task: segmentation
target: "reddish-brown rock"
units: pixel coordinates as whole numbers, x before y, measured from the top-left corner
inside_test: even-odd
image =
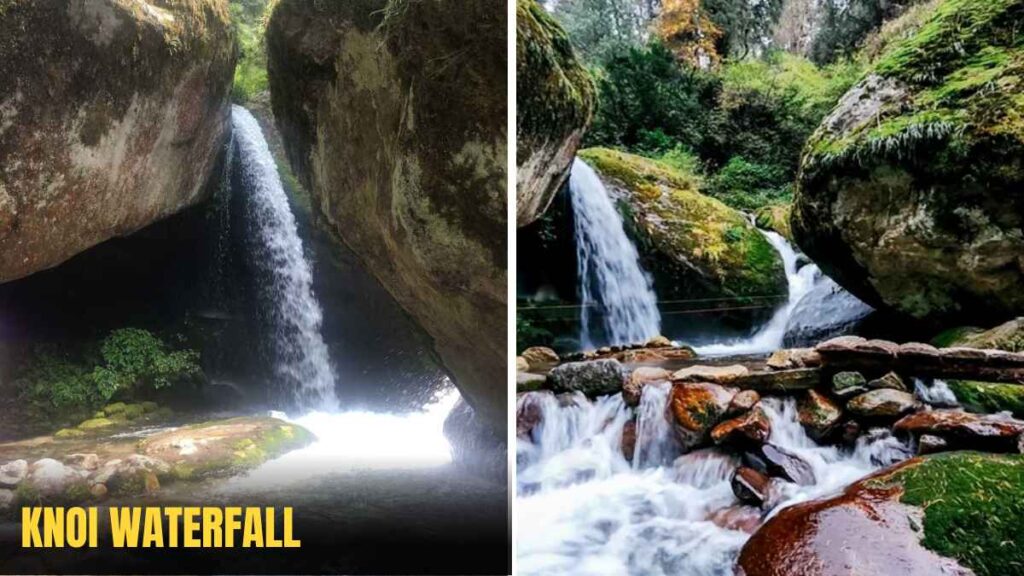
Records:
[[[621,442],[620,444],[622,453],[626,460],[632,462],[635,451],[637,436],[637,424],[635,420],[631,420],[626,422],[623,428]]]
[[[670,396],[668,407],[677,437],[684,452],[691,450],[705,443],[711,430],[723,417],[736,391],[713,383],[682,383],[673,385]]]
[[[956,410],[933,410],[911,414],[894,423],[893,430],[898,433],[907,433],[915,436],[930,435],[942,438],[959,446],[997,451],[1014,452],[1018,451],[1018,440],[1024,432],[1024,421],[999,416],[973,414]]]
[[[831,434],[839,422],[842,416],[842,410],[831,400],[826,396],[814,390],[808,390],[800,400],[798,404],[798,415],[799,421],[809,436],[817,441],[823,440]]]
[[[761,407],[756,406],[742,415],[722,422],[715,426],[711,432],[711,438],[715,444],[729,444],[746,447],[762,444],[771,436],[771,423]]]
[[[751,409],[760,401],[761,397],[757,391],[751,390],[743,390],[735,395],[729,405],[726,416],[731,417],[741,414]]]
[[[622,394],[626,405],[635,407],[639,404],[642,394],[642,390],[643,386],[649,383],[661,381],[667,381],[671,374],[669,371],[662,368],[641,366],[635,369],[629,376],[623,386]]]

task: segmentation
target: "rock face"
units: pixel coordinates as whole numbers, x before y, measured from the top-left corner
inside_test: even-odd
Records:
[[[589,74],[575,55],[566,33],[536,0],[519,0],[517,6],[517,177],[516,200],[517,225],[521,227],[530,224],[544,212],[561,186],[565,183],[585,129],[589,123],[595,102],[595,90]]]
[[[496,0],[473,0],[454,7],[445,3],[366,0],[351,2],[315,2],[284,0],[277,5],[267,26],[268,69],[273,107],[290,163],[328,226],[359,255],[367,267],[434,340],[436,350],[468,403],[502,437],[506,426],[507,198],[506,9]]]
[[[145,9],[118,0],[71,0],[64,2],[7,2],[0,10],[0,148],[0,282],[16,279],[55,265],[104,240],[133,232],[199,201],[227,136],[230,90],[237,53],[230,27],[227,0],[188,0],[174,3],[144,4]]]
[[[572,362],[560,365],[551,371],[548,376],[552,390],[559,392],[580,392],[587,396],[592,397],[617,393],[621,391],[626,381],[626,374],[624,369],[618,361],[609,359],[580,362]]]
[[[623,213],[627,231],[634,239],[646,269],[654,274],[656,290],[660,298],[692,298],[698,295],[721,296],[787,294],[787,283],[781,259],[773,247],[743,214],[708,196],[700,194],[699,178],[659,162],[627,153],[601,148],[581,150],[579,156],[597,172]]]
[[[802,160],[792,216],[793,235],[802,249],[831,277],[868,304],[920,319],[942,321],[959,317],[1003,319],[1024,312],[1024,293],[1018,288],[1024,280],[1024,199],[1015,192],[1024,188],[1024,125],[1019,118],[1019,102],[1024,92],[1024,80],[1018,71],[1024,48],[1019,33],[1020,5],[1013,1],[942,0],[915,33],[893,43],[880,57],[869,74],[847,93],[809,141]]]

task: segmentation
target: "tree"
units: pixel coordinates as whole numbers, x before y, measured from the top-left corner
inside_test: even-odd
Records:
[[[718,63],[720,59],[717,44],[722,35],[721,31],[705,12],[699,0],[663,0],[661,12],[657,20],[657,33],[663,44],[673,52],[678,60],[703,69]]]
[[[629,48],[645,45],[649,35],[648,30],[657,6],[656,0],[559,0],[553,5],[552,13],[559,21],[570,37],[574,47],[585,62],[592,65],[601,65],[613,54],[621,52]]]
[[[822,28],[814,40],[811,57],[820,64],[833,62],[840,58],[850,56],[860,47],[864,40],[870,33],[879,29],[883,22],[895,18],[903,12],[911,2],[910,0],[823,0]]]

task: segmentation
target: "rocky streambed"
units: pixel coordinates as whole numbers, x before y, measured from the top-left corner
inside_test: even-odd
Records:
[[[779,350],[768,356],[705,359],[660,337],[642,345],[603,348],[562,359],[547,349],[528,349],[518,358],[517,465],[524,524],[541,532],[538,537],[520,534],[520,558],[526,573],[539,573],[578,562],[617,566],[625,573],[778,574],[894,573],[929,574],[1020,574],[1020,547],[1010,527],[1024,519],[1018,500],[1024,460],[1024,424],[1015,402],[1022,396],[1023,354],[999,350],[839,337],[811,348]],[[972,332],[973,345],[987,340]],[[989,332],[1006,333],[1006,325]]]

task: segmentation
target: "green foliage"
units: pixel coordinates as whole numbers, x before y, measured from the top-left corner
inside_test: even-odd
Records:
[[[265,28],[270,6],[268,0],[231,0],[230,6],[233,25],[240,50],[238,63],[235,69],[232,91],[232,98],[236,103],[244,104],[268,89],[267,64],[264,38]]]
[[[792,194],[787,171],[778,165],[751,163],[739,155],[730,159],[728,163],[710,180],[707,192],[731,207],[747,211],[753,211],[770,204],[790,201]]]
[[[980,576],[999,576],[1024,573],[1024,541],[1019,538],[1020,527],[1024,525],[1024,455],[990,455],[967,452],[955,452],[933,456],[874,482],[902,484],[904,491],[901,502],[921,507],[925,510],[923,545],[941,555],[956,559]]]
[[[21,377],[22,393],[35,408],[47,413],[65,414],[91,413],[115,397],[130,397],[145,391],[165,388],[179,382],[199,376],[201,372],[198,352],[191,350],[171,350],[158,338],[148,331],[132,328],[114,330],[100,343],[97,350],[87,351],[80,356],[45,348],[38,349],[31,365]]]
[[[764,40],[772,35],[774,27],[781,14],[784,2],[779,0],[703,0],[701,4],[711,20],[722,33],[718,41],[717,52],[722,55],[734,57],[741,60],[745,58],[753,51],[763,46]]]
[[[811,56],[817,63],[827,63],[850,57],[860,48],[871,33],[877,31],[884,22],[897,16],[917,0],[825,0],[822,7],[824,13],[820,29],[813,42]]]
[[[655,2],[647,0],[561,0],[554,6],[553,15],[565,29],[572,41],[573,45],[585,62],[591,65],[601,65],[614,55],[642,45],[654,12]]]
[[[520,314],[518,305],[517,307],[516,322],[516,348],[518,353],[532,346],[551,346],[554,336],[552,332],[544,328],[537,326],[534,322]]]

